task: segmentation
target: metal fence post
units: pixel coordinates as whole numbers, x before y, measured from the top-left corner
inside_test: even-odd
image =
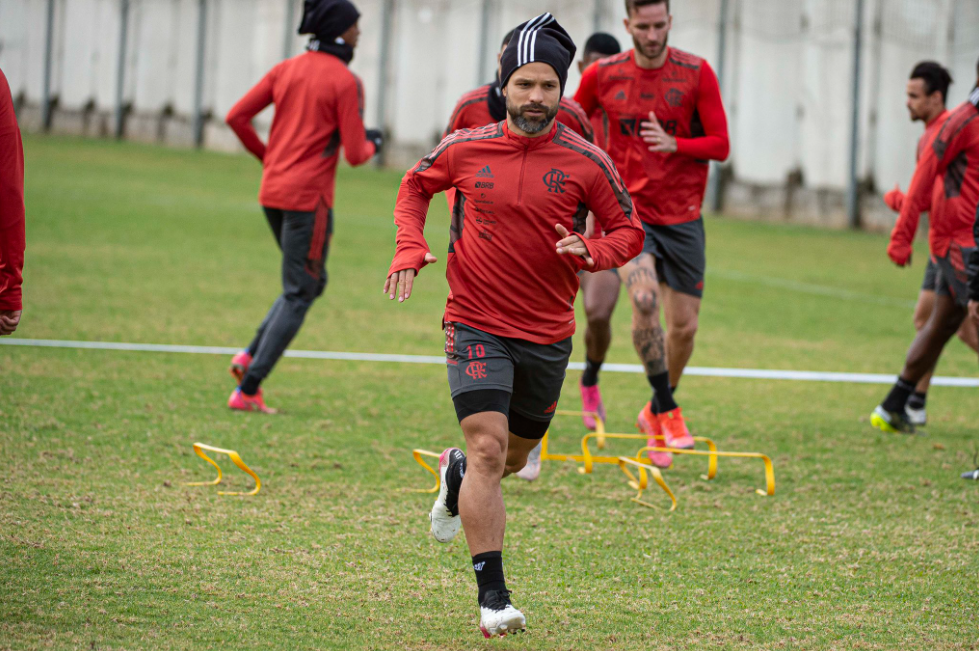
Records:
[[[849,177],[847,200],[848,223],[851,228],[859,229],[861,225],[859,174],[858,166],[859,162],[861,63],[863,39],[864,15],[864,0],[856,0],[856,25],[854,31],[854,50],[852,80],[852,102]]]
[[[42,86],[42,127],[44,131],[50,130],[52,121],[52,105],[51,82],[54,51],[54,10],[55,0],[47,0],[46,14],[45,43]]]
[[[377,95],[376,127],[384,131],[386,139],[390,140],[391,134],[386,132],[387,92],[388,78],[390,67],[391,40],[393,36],[393,20],[396,9],[395,0],[383,0],[381,20],[382,20],[381,29]],[[383,167],[386,149],[376,159],[377,167]]]
[[[477,79],[474,81],[477,86],[485,83],[488,76],[487,65],[488,58],[487,53],[489,46],[489,39],[491,8],[491,0],[482,0],[481,5],[481,18],[479,32],[477,59]]]
[[[124,131],[125,110],[124,105],[124,89],[126,57],[128,46],[128,29],[130,0],[120,0],[120,21],[119,49],[117,61],[117,73],[115,95],[115,125],[114,132],[116,138],[122,138]]]
[[[600,31],[604,14],[604,4],[603,0],[594,0],[593,13],[593,28],[592,32],[595,33]]]
[[[294,23],[295,21],[295,0],[285,0],[286,4],[285,30],[283,48],[283,59],[289,59],[292,55],[292,51],[294,34],[297,27]]]
[[[722,98],[726,89],[726,61],[727,39],[729,20],[729,0],[720,0],[718,32],[717,76]],[[718,161],[712,161],[708,192],[710,210],[714,213],[720,212],[722,205],[722,185],[720,177],[722,172],[721,165]]]
[[[203,104],[206,50],[207,4],[207,0],[198,0],[198,23],[196,49],[196,64],[194,94],[193,137],[194,145],[199,148],[203,146],[204,136],[204,113]]]

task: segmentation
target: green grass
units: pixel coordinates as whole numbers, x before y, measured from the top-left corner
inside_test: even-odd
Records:
[[[701,481],[702,465],[683,458],[666,475],[681,504],[672,516],[637,506],[618,469],[603,465],[588,477],[550,461],[535,484],[507,480],[507,572],[516,603],[530,618],[527,636],[484,642],[476,629],[475,592],[464,539],[438,546],[426,532],[430,497],[404,491],[427,486],[429,478],[410,458],[411,447],[439,450],[461,441],[441,367],[284,359],[266,384],[268,399],[284,411],[278,418],[229,413],[223,404],[231,388],[224,357],[0,347],[0,648],[261,649],[977,649],[979,546],[978,486],[960,480],[976,445],[975,389],[933,388],[928,438],[880,436],[865,418],[887,387],[689,377],[678,394],[697,433],[713,437],[723,449],[766,451],[774,459],[779,490],[774,498],[760,498],[761,464],[724,460],[716,482]],[[278,255],[256,202],[259,168],[250,158],[79,140],[29,137],[26,146],[29,217],[24,320],[17,337],[232,346],[245,345],[278,290]],[[881,236],[708,219],[709,274],[694,365],[896,373],[912,334],[910,316],[922,269],[897,270],[887,261]],[[435,200],[428,237],[440,264],[424,272],[409,303],[392,305],[380,293],[393,245],[392,209],[399,173],[341,169],[328,293],[312,310],[294,348],[439,355],[447,223],[444,201]],[[238,450],[266,482],[256,498],[219,497],[214,489],[183,486],[212,476],[190,447],[195,440]],[[639,376],[605,373],[602,382],[612,429],[626,432],[648,392]],[[615,318],[611,362],[635,363],[624,299]],[[976,357],[957,340],[948,347],[939,374],[976,376]],[[574,449],[581,426],[570,418],[554,426],[554,447]],[[244,476],[222,459],[232,489],[249,487]],[[561,406],[579,404],[572,372]]]

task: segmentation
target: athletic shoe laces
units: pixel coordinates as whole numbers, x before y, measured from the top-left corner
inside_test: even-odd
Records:
[[[485,593],[483,602],[479,606],[496,611],[502,611],[512,604],[510,598],[511,590],[493,590]]]

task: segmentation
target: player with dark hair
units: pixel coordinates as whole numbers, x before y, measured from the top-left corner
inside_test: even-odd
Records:
[[[912,245],[920,214],[937,200],[930,227],[929,240],[930,253],[938,268],[935,306],[923,328],[918,332],[907,354],[905,364],[897,381],[885,399],[871,414],[871,425],[885,432],[915,433],[915,427],[905,410],[909,398],[922,378],[932,371],[946,343],[960,328],[964,320],[971,315],[974,329],[979,320],[979,250],[976,237],[977,212],[979,205],[979,78],[976,84],[968,100],[953,110],[941,124],[933,140],[921,153],[909,190],[902,203],[899,217],[892,232],[887,254],[897,266],[906,266],[911,262]],[[941,194],[934,194],[937,180],[942,179],[944,190]]]
[[[576,98],[589,115],[601,107],[609,117],[609,151],[629,189],[647,233],[643,253],[617,271],[626,285],[633,311],[633,341],[653,390],[653,397],[639,412],[637,425],[657,447],[690,448],[695,444],[673,395],[693,351],[704,284],[705,238],[701,209],[707,182],[709,160],[726,160],[729,150],[727,123],[716,76],[705,60],[667,45],[672,22],[668,0],[627,0],[625,26],[633,40],[634,49],[595,63],[584,72]],[[673,456],[667,452],[650,452],[651,462],[660,467],[670,467]],[[667,326],[665,334],[660,321],[661,305]]]
[[[916,65],[911,74],[907,86],[907,106],[912,120],[925,122],[925,131],[918,143],[917,158],[921,158],[921,153],[930,146],[947,116],[946,101],[948,87],[953,82],[947,70],[936,62],[926,61]],[[937,264],[929,258],[926,265],[922,286],[914,312],[913,320],[916,331],[920,331],[928,319],[935,305]],[[905,408],[909,421],[916,426],[923,426],[927,423],[926,410],[926,397],[933,371],[929,371],[918,383]],[[944,194],[944,181],[940,177],[936,180],[929,211],[931,221],[942,219],[937,213],[943,204],[941,198]],[[893,210],[899,213],[904,202],[904,195],[899,186],[884,195],[885,203]],[[958,331],[960,338],[974,350],[979,351],[976,332],[966,321]]]
[[[229,399],[230,409],[273,413],[265,404],[260,386],[298,332],[312,303],[324,292],[327,282],[326,260],[333,231],[333,207],[336,170],[342,146],[348,164],[359,165],[368,161],[383,145],[380,131],[365,131],[362,119],[364,103],[362,83],[348,68],[360,35],[358,10],[347,0],[306,0],[299,33],[313,35],[305,53],[278,64],[229,111],[227,121],[245,147],[263,163],[263,176],[259,199],[282,255],[283,293],[276,299],[248,348],[233,357],[231,371],[239,383]],[[262,142],[250,121],[270,104],[276,105],[268,145]]]
[[[25,242],[24,158],[22,140],[7,79],[0,69],[0,336],[13,334],[21,320],[23,307],[22,296],[22,273],[24,262]]]
[[[615,268],[640,252],[643,235],[625,187],[607,154],[555,119],[576,46],[550,14],[544,14],[520,26],[502,55],[500,81],[507,112],[506,120],[479,129],[455,131],[403,178],[395,210],[398,246],[383,289],[391,299],[408,300],[418,270],[435,261],[424,238],[424,224],[431,197],[452,187],[456,189],[446,273],[450,290],[443,318],[450,392],[466,442],[466,455],[458,448],[445,449],[439,461],[440,492],[430,514],[432,534],[441,542],[449,542],[464,527],[478,586],[481,631],[488,637],[525,629],[525,616],[511,604],[503,569],[502,555],[506,518],[500,480],[524,467],[528,454],[543,437],[556,410],[571,353],[578,270]],[[606,237],[592,241],[582,235],[588,211],[593,212]]]
[[[581,289],[584,309],[587,321],[585,332],[585,371],[579,383],[579,389],[581,394],[584,426],[590,430],[596,429],[595,413],[604,421],[606,414],[598,384],[599,372],[611,343],[611,330],[610,321],[619,297],[621,283],[613,269],[594,273],[586,271],[581,272]],[[581,57],[578,62],[579,72],[583,73],[594,62],[621,53],[621,46],[614,36],[599,31],[588,38]],[[590,115],[597,145],[608,150],[608,117],[599,105]],[[590,221],[587,236],[600,237],[601,232],[593,233],[593,225]]]

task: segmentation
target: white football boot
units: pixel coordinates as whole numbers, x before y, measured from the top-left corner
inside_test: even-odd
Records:
[[[446,479],[451,466],[453,472],[464,473],[461,463],[465,460],[465,456],[459,448],[448,448],[440,455],[439,462],[440,487],[438,495],[430,513],[431,531],[436,540],[443,543],[447,543],[453,540],[461,528],[461,520],[458,510],[458,491],[450,491]]]
[[[539,477],[541,470],[541,456],[542,444],[538,442],[538,445],[529,453],[526,465],[519,471],[515,475],[519,478],[528,481],[534,481]]]
[[[905,406],[905,413],[910,423],[916,427],[924,427],[927,423],[926,409],[923,407],[920,409],[914,409],[908,406]]]
[[[485,638],[502,637],[509,633],[515,633],[524,632],[526,625],[526,618],[521,612],[512,606],[509,596],[511,591],[505,590],[487,592],[480,607],[481,616],[480,628]]]

